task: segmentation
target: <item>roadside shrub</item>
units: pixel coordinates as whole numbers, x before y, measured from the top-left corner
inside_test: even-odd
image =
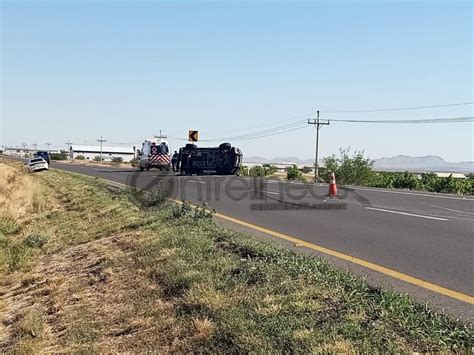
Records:
[[[45,245],[47,241],[47,237],[44,236],[39,234],[31,234],[33,235],[29,235],[24,241],[24,244],[30,248],[41,248]]]
[[[278,169],[275,165],[271,164],[264,164],[262,165],[258,165],[251,167],[248,171],[248,176],[257,177],[262,177],[271,175],[275,174],[278,170]]]
[[[140,190],[135,189],[131,191],[131,198],[134,203],[140,207],[147,208],[152,208],[160,206],[164,203],[167,197],[169,196],[170,188],[168,185],[161,183],[160,182],[154,191],[150,191]]]
[[[94,161],[99,162],[101,161],[101,158],[99,154],[97,157],[96,155],[93,159]]]
[[[184,201],[183,200],[181,204],[172,204],[171,207],[171,217],[174,219],[179,219],[183,218],[188,217],[191,215],[192,211],[192,207],[188,202]]]
[[[207,204],[203,204],[200,206],[198,206],[194,208],[193,220],[197,222],[201,221],[208,222],[212,221],[213,215],[217,212],[213,209],[208,208]]]
[[[394,186],[395,188],[408,189],[420,189],[422,188],[421,181],[412,173],[405,171],[404,173],[400,174],[397,175],[395,180],[394,182]]]
[[[85,157],[81,155],[77,155],[75,159],[80,160],[85,160]]]
[[[473,179],[457,179],[452,177],[452,175],[445,177],[439,177],[433,173],[429,173],[421,174],[421,178],[415,174],[408,172],[401,173],[399,172],[376,172],[372,181],[367,185],[370,186],[384,188],[408,189],[425,191],[442,193],[473,194]]]
[[[298,168],[296,165],[293,165],[287,168],[287,179],[290,180],[303,180],[303,174]]]
[[[275,174],[278,170],[278,169],[275,165],[269,164],[263,164],[262,166],[264,169],[264,176]]]
[[[304,166],[305,167],[301,168],[301,170],[303,174],[307,174],[311,173],[313,169],[312,167]]]
[[[210,208],[204,203],[200,206],[193,207],[192,205],[185,201],[180,204],[172,204],[170,208],[171,208],[171,215],[172,219],[188,219],[194,222],[208,222],[212,221],[213,215],[215,214],[215,210]]]
[[[258,165],[251,167],[249,170],[249,176],[254,177],[261,177],[265,176],[265,171],[264,167],[260,165]]]
[[[415,174],[408,172],[401,173],[385,172],[376,172],[373,177],[371,181],[366,185],[370,186],[384,188],[409,189],[414,189],[423,190],[423,185],[421,181]]]
[[[131,160],[130,163],[132,167],[138,167],[139,165],[139,160],[135,158]]]
[[[249,176],[249,168],[247,166],[241,165],[239,169],[240,169],[240,176]]]
[[[10,272],[14,272],[26,267],[31,260],[32,252],[31,248],[23,244],[16,244],[11,246],[6,249],[6,256],[4,262],[7,268]]]
[[[457,179],[450,175],[447,177],[438,177],[434,174],[423,174],[421,181],[424,187],[428,191],[442,193],[470,194],[473,194],[473,179]]]
[[[111,161],[113,162],[111,163],[116,163],[118,164],[123,162],[123,158],[121,157],[112,157]]]
[[[66,153],[64,152],[60,152],[62,153],[51,153],[50,155],[50,159],[53,160],[67,160],[68,157]]]
[[[18,230],[18,227],[13,220],[7,218],[1,217],[0,218],[0,236],[7,236],[11,234],[12,234]]]

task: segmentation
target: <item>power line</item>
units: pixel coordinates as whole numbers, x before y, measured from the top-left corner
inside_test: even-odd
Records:
[[[300,121],[281,126],[276,127],[265,130],[255,132],[242,135],[233,136],[221,138],[222,139],[226,140],[235,139],[250,138],[254,136],[258,136],[263,135],[270,134],[282,131],[287,131],[285,130],[290,129],[295,127],[304,125],[306,122],[306,120],[300,120]]]
[[[307,125],[300,125],[298,126],[293,128],[280,131],[270,132],[269,133],[252,136],[232,137],[216,138],[203,140],[199,140],[202,142],[233,141],[241,141],[261,138],[278,135],[285,133],[303,129],[308,127],[305,126]],[[188,140],[180,138],[174,137],[169,137],[175,140],[183,141],[187,141]]]
[[[455,103],[425,106],[404,107],[396,108],[369,109],[361,110],[320,110],[320,112],[327,113],[360,113],[383,112],[424,109],[448,107],[470,105],[474,104],[474,102],[463,102],[461,103]],[[287,125],[298,124],[304,121],[298,120],[297,119],[302,117],[306,117],[315,113],[318,111],[314,111],[303,115],[295,116],[291,118],[278,121],[271,123],[271,127],[276,124],[292,121]],[[268,127],[269,123],[264,123],[248,127],[222,131],[222,133],[229,132],[239,132],[262,127]],[[228,137],[200,140],[203,141],[235,140],[236,140],[248,135],[237,135]],[[170,137],[177,140],[187,141],[187,139],[176,138]],[[279,131],[282,126],[272,128]],[[364,121],[360,120],[361,123],[369,123],[369,121]],[[253,134],[259,134],[264,131],[258,131]],[[347,122],[355,122],[357,121],[347,120]],[[335,118],[334,121],[338,121]],[[340,120],[342,122],[346,121]],[[386,121],[388,123],[392,122]]]
[[[328,119],[325,121],[329,121],[345,123],[363,123],[386,124],[430,124],[453,123],[459,123],[474,122],[474,116],[468,116],[466,117],[434,118],[422,119],[389,120],[362,120],[340,119]],[[228,137],[213,138],[202,140],[200,140],[206,142],[225,141],[240,141],[256,139],[278,135],[303,129],[307,127],[307,121],[305,120],[266,130],[251,133],[244,135]],[[188,141],[185,139],[175,137],[169,137],[175,140]]]
[[[325,119],[329,121],[347,123],[363,123],[386,124],[430,124],[453,123],[461,123],[472,122],[474,118],[473,116],[468,116],[466,117],[436,118],[420,119],[390,120],[363,120],[341,119]],[[277,127],[271,129],[254,132],[242,135],[204,139],[200,141],[204,142],[225,141],[238,141],[262,138],[298,130],[306,127],[307,121],[305,120]],[[182,141],[186,141],[188,140],[176,137],[170,137],[173,139]]]
[[[307,127],[305,122],[305,125],[283,131],[278,132],[274,133],[270,133],[265,135],[258,136],[246,138],[234,139],[236,141],[241,141],[255,139],[261,138],[278,135],[282,134],[299,130],[307,128]]]
[[[295,121],[298,119],[306,117],[312,115],[316,113],[316,111],[308,113],[281,120],[273,122],[272,121],[272,125],[276,125],[277,124],[291,121],[296,122],[300,122],[301,120]],[[248,130],[256,128],[267,127],[270,125],[267,123],[263,123],[256,125],[252,126],[243,128],[231,129],[223,131],[221,131],[222,133],[229,132],[236,132]]]
[[[470,105],[474,104],[474,102],[464,102],[462,103],[456,103],[439,105],[423,106],[408,107],[394,108],[381,108],[375,109],[353,110],[321,110],[321,112],[328,113],[360,113],[381,112],[396,111],[413,110],[424,109],[437,108],[448,107],[459,106]]]
[[[403,124],[425,124],[448,123],[457,123],[474,122],[474,116],[468,116],[466,117],[462,117],[440,118],[418,119],[389,120],[362,120],[340,119],[329,119],[329,121],[351,123],[370,123]]]
[[[231,136],[205,139],[199,141],[216,141],[237,140],[242,140],[260,137],[261,136],[266,136],[274,134],[279,132],[283,133],[293,128],[306,124],[306,120],[300,120],[300,121],[281,126],[265,130],[250,133],[242,135]],[[177,140],[187,141],[185,139],[175,137],[170,137]]]

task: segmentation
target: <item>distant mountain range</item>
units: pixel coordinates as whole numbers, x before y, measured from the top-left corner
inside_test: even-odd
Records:
[[[378,170],[394,170],[425,171],[448,172],[474,172],[474,161],[456,163],[448,162],[438,156],[411,157],[409,156],[399,155],[394,157],[377,159],[374,163],[374,168]]]
[[[474,172],[474,161],[454,163],[445,161],[444,159],[438,156],[433,156],[413,157],[402,155],[378,159],[374,159],[374,169],[378,170],[395,171],[425,171],[448,172]],[[244,163],[271,164],[282,164],[291,163],[299,165],[312,165],[315,159],[301,159],[297,157],[284,157],[269,159],[256,156],[252,157],[244,157]],[[324,164],[321,160],[319,164]]]

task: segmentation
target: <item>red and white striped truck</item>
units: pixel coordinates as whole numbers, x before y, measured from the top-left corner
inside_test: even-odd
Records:
[[[152,168],[156,168],[161,170],[165,170],[169,171],[171,167],[171,161],[170,146],[168,141],[162,137],[154,137],[143,141],[142,148],[139,152],[138,158],[140,161],[139,165],[140,171],[149,170]]]

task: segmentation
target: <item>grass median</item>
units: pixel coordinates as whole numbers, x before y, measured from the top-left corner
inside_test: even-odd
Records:
[[[469,352],[474,343],[474,328],[437,313],[405,296],[370,287],[361,279],[332,266],[323,259],[299,255],[275,243],[258,241],[250,236],[225,229],[213,222],[211,210],[166,202],[160,193],[149,195],[113,188],[98,180],[54,170],[37,174],[26,174],[18,164],[0,160],[2,176],[0,207],[0,302],[0,351],[61,351],[258,352],[388,352],[462,350]]]

